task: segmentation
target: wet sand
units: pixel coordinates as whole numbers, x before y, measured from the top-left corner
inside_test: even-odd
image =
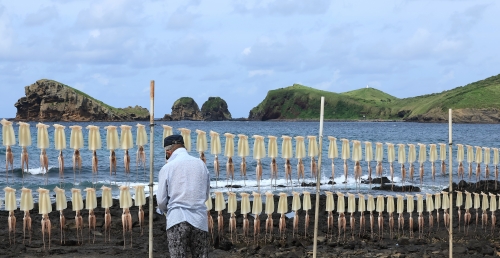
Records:
[[[0,221],[5,225],[0,231],[0,257],[148,257],[148,223],[149,205],[144,206],[146,217],[144,232],[142,236],[137,217],[138,207],[132,207],[131,211],[133,223],[132,246],[130,240],[130,235],[126,234],[126,248],[122,247],[124,243],[121,218],[122,211],[119,207],[118,201],[114,200],[111,210],[112,221],[111,228],[111,242],[104,242],[104,209],[97,208],[95,212],[97,223],[95,240],[92,244],[92,235],[89,243],[88,210],[82,210],[84,225],[83,235],[85,240],[83,244],[77,242],[74,218],[75,212],[71,211],[71,202],[68,202],[68,207],[64,212],[66,219],[65,229],[67,242],[60,244],[59,212],[54,211],[49,214],[52,225],[50,249],[46,238],[46,248],[43,247],[41,227],[41,217],[38,213],[38,204],[31,212],[33,235],[30,243],[28,238],[23,242],[23,213],[19,210],[15,212],[17,221],[16,225],[15,244],[9,244],[8,222],[8,211],[0,211]],[[333,211],[334,223],[332,234],[327,234],[327,214],[324,210],[326,198],[323,194],[320,198],[320,208],[318,228],[318,257],[448,257],[449,236],[443,220],[443,209],[439,210],[440,216],[439,229],[434,210],[434,228],[428,228],[429,217],[427,212],[423,212],[424,222],[424,235],[420,239],[418,232],[418,212],[413,213],[414,227],[413,225],[414,236],[409,238],[409,213],[403,212],[405,222],[403,230],[397,231],[398,214],[394,213],[394,236],[390,238],[389,215],[383,212],[384,227],[382,235],[379,235],[377,219],[379,213],[374,213],[374,233],[372,238],[369,212],[365,212],[366,225],[365,231],[360,234],[360,212],[354,212],[355,224],[353,238],[350,223],[351,214],[346,213],[346,234],[344,239],[343,230],[339,239],[338,232],[338,213]],[[214,236],[211,240],[210,257],[312,257],[315,201],[315,195],[311,194],[312,208],[309,212],[310,222],[306,237],[304,226],[305,211],[299,210],[298,236],[293,234],[293,218],[286,218],[286,229],[284,237],[280,236],[279,227],[280,214],[273,214],[273,234],[265,238],[265,226],[267,215],[260,214],[260,233],[254,242],[254,218],[249,216],[250,229],[247,238],[242,235],[243,216],[236,210],[237,236],[233,235],[233,242],[229,229],[230,214],[223,210],[224,226],[223,233],[219,236],[217,232],[218,225],[217,212],[211,211],[214,222]],[[457,208],[454,207],[453,214],[454,256],[459,257],[482,257],[496,256],[500,248],[499,221],[495,226],[494,234],[491,233],[491,213],[488,209],[488,225],[482,228],[481,223],[482,211],[479,211],[479,222],[476,230],[476,209],[471,209],[471,222],[468,235],[464,234],[463,207],[459,231]],[[165,229],[165,216],[153,213],[154,257],[169,257]],[[485,191],[486,184],[482,182],[477,189],[474,184],[462,182],[454,186],[474,191]],[[494,181],[489,182],[489,192],[500,192],[494,189]],[[291,195],[288,199],[289,210],[291,210],[292,198]],[[279,197],[275,197],[275,206],[277,207]],[[337,205],[337,195],[333,196]],[[100,206],[100,198],[98,198],[98,207]],[[500,212],[496,210],[497,217]],[[347,208],[347,197],[345,203]]]

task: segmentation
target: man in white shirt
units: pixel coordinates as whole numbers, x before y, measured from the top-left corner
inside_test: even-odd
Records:
[[[188,245],[191,251],[192,257],[208,257],[208,221],[205,202],[209,198],[210,188],[210,183],[209,172],[204,162],[198,158],[189,155],[184,146],[183,136],[179,135],[172,135],[164,138],[164,145],[167,162],[162,168],[159,173],[159,183],[156,195],[158,208],[166,214],[166,226],[170,257],[186,257]]]

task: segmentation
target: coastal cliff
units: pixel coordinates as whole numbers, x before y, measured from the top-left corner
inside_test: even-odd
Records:
[[[182,97],[177,100],[174,103],[172,107],[172,111],[170,115],[171,119],[176,121],[181,120],[191,120],[198,121],[202,120],[202,116],[198,105],[194,100],[193,98],[189,97]]]
[[[230,120],[232,119],[231,114],[228,109],[228,106],[225,100],[219,97],[209,97],[209,99],[202,105],[201,112],[204,121],[219,121]]]
[[[15,120],[22,121],[120,121],[149,120],[149,111],[145,108],[139,106],[123,108],[114,108],[98,100],[93,98],[82,92],[71,87],[52,80],[42,79],[37,81],[33,84],[25,87],[25,97],[20,98],[15,104],[17,111]]]

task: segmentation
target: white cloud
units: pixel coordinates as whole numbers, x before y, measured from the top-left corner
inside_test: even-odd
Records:
[[[93,78],[101,84],[104,85],[108,85],[109,83],[109,79],[104,76],[100,74],[93,74],[92,77]]]
[[[314,15],[323,14],[328,11],[332,1],[326,0],[312,0],[308,1],[296,0],[269,0],[265,1],[259,0],[235,0],[233,3],[233,7],[236,12],[241,13],[250,13],[256,16],[269,15],[280,15],[284,16],[295,15]]]
[[[242,52],[242,54],[247,55],[251,54],[251,47],[249,47],[245,48]]]
[[[259,76],[270,76],[274,74],[274,71],[272,70],[252,70],[248,72],[248,76],[250,77]]]
[[[315,88],[323,90],[333,90],[333,88],[337,83],[341,77],[340,70],[338,69],[334,71],[333,74],[332,78],[330,80],[321,82],[315,85]],[[335,89],[338,90],[340,89]]]
[[[54,6],[48,6],[40,9],[37,12],[29,14],[25,17],[24,24],[28,26],[40,26],[58,18],[59,14],[57,8]]]

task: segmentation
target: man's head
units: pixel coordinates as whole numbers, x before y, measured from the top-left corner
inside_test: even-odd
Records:
[[[171,135],[165,138],[164,137],[164,141],[163,145],[165,150],[166,156],[167,161],[168,159],[176,149],[180,148],[184,148],[184,141],[182,136],[180,135]]]

